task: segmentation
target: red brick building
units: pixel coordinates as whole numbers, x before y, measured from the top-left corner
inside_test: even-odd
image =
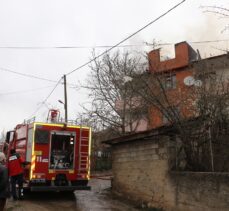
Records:
[[[215,85],[217,88],[217,83],[225,83],[226,90],[228,86],[229,76],[229,53],[202,59],[200,57],[187,42],[182,42],[175,45],[175,58],[164,61],[160,61],[160,49],[153,50],[148,53],[148,57],[149,67],[148,71],[152,74],[158,74],[163,76],[164,80],[164,85],[166,94],[168,98],[169,103],[176,108],[182,118],[187,118],[192,117],[196,115],[195,102],[196,101],[195,88],[200,86],[202,82],[195,76],[202,74],[207,71],[209,75],[209,73],[215,75]],[[168,122],[164,116],[159,110],[152,106],[149,110],[149,123],[146,129],[155,128],[163,125]]]
[[[166,112],[164,113],[156,106],[150,105],[147,114],[146,113],[147,118],[143,118],[135,122],[137,126],[135,132],[144,131],[149,129],[156,128],[169,123],[168,117],[164,114],[171,108],[179,114],[180,118],[186,119],[192,117],[196,115],[195,102],[197,98],[195,94],[196,87],[200,86],[201,81],[196,76],[200,73],[207,69],[216,73],[222,77],[223,73],[225,80],[229,80],[229,58],[228,54],[225,54],[204,59],[201,59],[197,52],[186,42],[181,42],[174,45],[175,54],[175,58],[164,60],[162,61],[160,58],[160,49],[153,50],[148,53],[148,71],[150,74],[146,75],[146,78],[153,75],[160,76],[160,79],[163,84],[164,90],[163,90],[168,102],[164,104]],[[122,108],[122,101],[118,101],[116,108]],[[159,93],[158,96],[160,95],[160,90],[155,86],[152,90]],[[126,131],[130,131],[127,125],[126,127]],[[137,82],[141,83],[141,79]]]
[[[190,45],[186,42],[182,42],[175,45],[175,58],[164,61],[160,61],[160,49],[153,50],[148,54],[149,68],[149,73],[155,74],[162,75],[164,79],[163,82],[165,91],[169,101],[170,106],[174,106],[173,109],[177,109],[178,112],[182,114],[183,117],[187,117],[191,115],[191,109],[189,108],[192,104],[189,99],[188,93],[191,87],[186,85],[184,81],[192,77],[188,76],[193,76],[194,72],[193,66],[191,64],[197,60],[197,54]],[[155,128],[164,124],[167,123],[167,118],[157,109],[151,106],[150,111],[149,120],[150,120],[149,124],[149,128]],[[180,102],[184,102],[181,104]]]

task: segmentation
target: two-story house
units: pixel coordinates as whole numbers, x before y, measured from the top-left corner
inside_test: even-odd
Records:
[[[148,59],[149,65],[148,72],[153,75],[154,78],[157,78],[157,81],[154,80],[153,84],[158,83],[162,84],[157,86],[150,92],[155,92],[154,94],[158,98],[164,96],[163,99],[154,99],[159,101],[160,105],[156,106],[150,106],[149,115],[149,128],[155,128],[163,125],[164,124],[168,123],[169,116],[170,112],[169,111],[177,113],[180,116],[184,118],[188,117],[193,114],[192,107],[192,98],[193,98],[191,85],[194,73],[194,69],[191,64],[196,61],[197,61],[198,55],[193,49],[187,42],[183,42],[175,44],[175,58],[170,59],[163,61],[160,60],[160,49],[153,50],[148,53]]]

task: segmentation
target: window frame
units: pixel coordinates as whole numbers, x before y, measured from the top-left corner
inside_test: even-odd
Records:
[[[175,73],[169,73],[171,74],[166,74],[164,77],[164,81],[163,86],[165,90],[177,89],[176,88],[177,84],[176,75]]]

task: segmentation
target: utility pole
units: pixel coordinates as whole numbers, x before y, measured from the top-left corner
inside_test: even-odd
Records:
[[[68,119],[67,104],[67,87],[66,83],[67,85],[66,80],[66,75],[63,76],[64,80],[64,97],[65,101],[64,105],[65,113],[65,123],[67,124]]]

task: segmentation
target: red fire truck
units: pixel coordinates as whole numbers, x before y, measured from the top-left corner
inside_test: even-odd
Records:
[[[91,129],[87,127],[71,125],[64,123],[56,123],[54,122],[50,123],[32,122],[17,125],[13,131],[8,131],[6,137],[6,142],[8,145],[8,153],[11,149],[15,149],[25,161],[32,163],[25,167],[24,174],[26,185],[31,191],[62,191],[85,190],[91,188],[87,185],[90,177],[90,155],[91,133]]]

